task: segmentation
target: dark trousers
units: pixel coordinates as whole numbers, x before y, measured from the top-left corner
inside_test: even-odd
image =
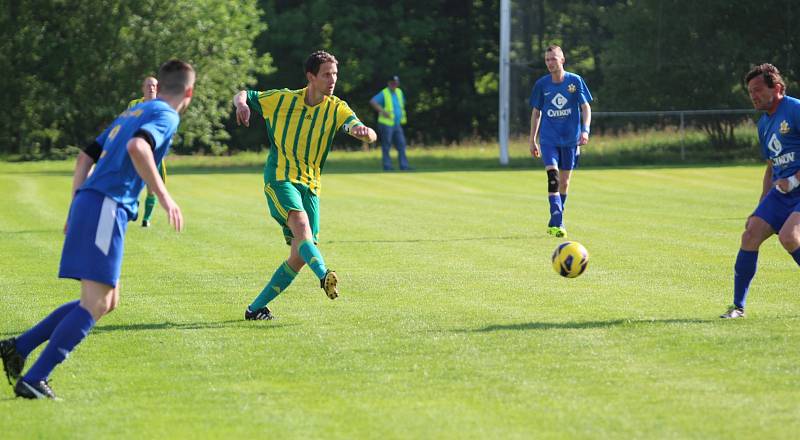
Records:
[[[378,124],[378,127],[382,151],[382,161],[384,170],[389,170],[393,169],[390,154],[392,143],[398,151],[399,163],[400,170],[405,170],[409,168],[408,160],[406,156],[406,142],[403,130],[401,125],[397,124],[393,126]]]

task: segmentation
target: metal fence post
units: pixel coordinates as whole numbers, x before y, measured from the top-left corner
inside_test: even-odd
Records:
[[[681,160],[684,161],[685,159],[685,130],[684,132],[685,125],[684,116],[684,112],[680,112],[680,131],[681,141],[680,146],[681,144]]]

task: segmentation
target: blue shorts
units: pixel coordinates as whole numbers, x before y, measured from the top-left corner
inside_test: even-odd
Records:
[[[794,212],[800,212],[800,189],[797,189],[788,194],[784,194],[773,188],[759,204],[756,208],[752,215],[759,217],[764,220],[771,226],[774,231],[778,232],[791,214]]]
[[[562,170],[570,170],[577,169],[580,156],[580,146],[568,148],[547,146],[541,145],[542,159],[545,166],[554,166]]]
[[[121,205],[101,193],[91,190],[82,190],[77,193],[71,205],[67,225],[67,230],[62,253],[59,272],[59,278],[87,279],[116,287],[120,276],[123,253],[123,243],[128,221],[128,213]]]

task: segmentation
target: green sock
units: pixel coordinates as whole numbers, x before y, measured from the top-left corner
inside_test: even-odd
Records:
[[[252,312],[266,306],[270,302],[274,299],[292,283],[297,274],[285,261],[275,272],[270,280],[259,295],[256,298],[249,307]]]
[[[150,221],[156,202],[157,198],[154,194],[148,194],[145,200],[145,212],[143,218],[144,221]]]
[[[323,279],[327,270],[327,269],[322,256],[318,248],[314,244],[312,240],[304,240],[300,245],[298,249],[301,257],[304,261],[311,269],[319,279]]]

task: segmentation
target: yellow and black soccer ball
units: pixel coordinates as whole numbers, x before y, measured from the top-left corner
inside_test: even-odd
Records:
[[[587,269],[589,258],[589,254],[585,247],[579,243],[574,241],[567,241],[559,245],[552,254],[552,265],[554,270],[561,276],[569,278],[574,278],[580,276]]]

